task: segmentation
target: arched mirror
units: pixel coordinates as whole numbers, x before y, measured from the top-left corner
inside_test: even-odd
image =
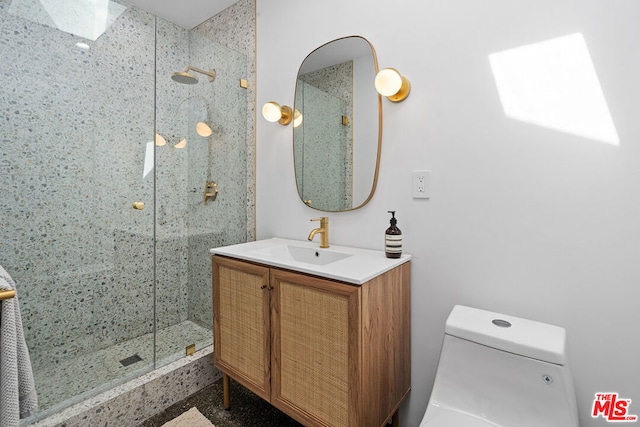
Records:
[[[352,36],[331,41],[311,52],[302,63],[297,76],[293,118],[293,145],[296,183],[299,195],[303,202],[315,209],[335,212],[356,209],[365,205],[372,197],[376,188],[381,142],[381,100],[373,84],[378,69],[377,58],[373,47],[364,37]]]

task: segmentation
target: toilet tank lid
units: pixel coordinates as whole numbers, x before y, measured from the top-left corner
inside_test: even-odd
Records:
[[[446,322],[445,333],[463,339],[504,351],[563,366],[566,362],[566,332],[564,328],[521,318],[464,306],[456,305],[451,312]]]

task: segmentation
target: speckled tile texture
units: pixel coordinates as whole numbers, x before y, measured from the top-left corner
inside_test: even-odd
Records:
[[[239,0],[238,2],[215,16],[204,22],[193,30],[193,34],[207,34],[217,42],[229,48],[242,54],[246,59],[245,79],[249,82],[249,87],[246,91],[246,117],[244,137],[246,144],[246,192],[244,196],[246,204],[246,241],[255,241],[255,107],[256,103],[255,94],[255,0]]]
[[[26,10],[18,16],[9,12],[11,0],[0,1],[0,141],[3,148],[0,153],[0,262],[17,282],[25,332],[37,378],[52,377],[43,367],[66,369],[71,362],[101,350],[126,347],[129,341],[187,321],[210,330],[212,324],[211,269],[208,248],[254,239],[254,28],[255,8],[253,0],[243,0],[190,32],[118,0],[126,8],[95,42],[33,21]],[[157,402],[146,392],[130,396],[132,404],[121,404],[101,410],[100,421],[117,425],[129,416],[128,407],[152,407]],[[190,65],[219,71],[214,83],[200,75],[200,84],[188,86],[171,81],[171,74]],[[47,392],[43,385],[42,410],[59,407],[67,393]],[[204,204],[204,185],[207,180],[217,181],[220,192],[216,200]],[[208,138],[196,135],[193,124],[201,119],[207,121],[214,132]],[[155,169],[143,175],[148,143],[155,150]],[[114,370],[101,386],[122,381],[122,370]],[[162,133],[168,143],[163,147],[153,145],[155,132]],[[142,201],[147,205],[142,211],[131,208],[134,201]],[[239,88],[239,78],[250,80],[250,89]],[[183,137],[188,141],[184,149],[174,147]],[[89,49],[77,47],[78,42],[89,44]],[[179,398],[194,390],[180,390]],[[64,388],[62,383],[47,389]]]
[[[244,388],[231,381],[231,407],[228,411],[223,408],[223,393],[222,380],[220,379],[211,385],[166,409],[161,413],[145,421],[139,427],[159,427],[191,408],[195,407],[217,427],[298,427],[302,425],[278,410],[262,399]]]
[[[31,427],[79,427],[98,426],[133,427],[190,395],[214,383],[222,374],[212,366],[212,346],[208,346],[191,356],[183,358],[117,386],[77,404],[57,411],[52,415],[33,423],[25,424]]]
[[[129,7],[87,51],[76,47],[75,43],[88,40],[6,13],[2,8],[0,83],[0,115],[3,119],[1,160],[10,173],[0,175],[0,190],[10,202],[0,205],[0,252],[3,264],[16,281],[23,311],[26,338],[34,363],[56,363],[97,347],[113,345],[125,335],[129,338],[154,326],[150,317],[142,323],[126,319],[127,313],[149,313],[148,289],[152,285],[153,260],[149,249],[133,253],[127,241],[118,241],[120,230],[153,233],[153,209],[133,213],[131,203],[135,200],[153,201],[153,183],[142,179],[141,158],[146,142],[153,134],[153,93],[153,65],[154,17],[145,12]],[[136,273],[128,279],[122,274],[132,271]],[[127,310],[134,303],[139,310]]]
[[[299,108],[305,118],[303,131],[300,127],[294,129],[295,159],[296,174],[298,178],[299,192],[305,200],[312,200],[312,205],[331,211],[339,211],[352,208],[353,182],[353,61],[349,61],[310,72],[300,76],[297,84],[295,106]],[[342,125],[342,117],[347,117],[348,125]],[[304,149],[300,148],[304,141]]]
[[[115,377],[120,378],[133,377],[152,368],[154,360],[154,338],[152,332],[137,338],[73,358],[68,359],[56,365],[33,366],[41,410],[49,408],[61,401],[67,400],[110,383]],[[155,342],[156,355],[163,365],[184,356],[186,345],[195,344],[198,350],[212,344],[211,330],[203,328],[190,321],[185,321],[157,331]],[[134,355],[140,357],[140,361],[124,366],[120,361]]]

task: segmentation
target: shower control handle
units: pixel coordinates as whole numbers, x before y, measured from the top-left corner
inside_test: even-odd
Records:
[[[137,201],[133,203],[133,208],[137,210],[143,210],[145,206],[144,202],[140,201]]]

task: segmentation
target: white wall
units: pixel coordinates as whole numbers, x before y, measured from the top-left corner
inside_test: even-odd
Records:
[[[257,0],[257,104],[275,100],[286,105],[293,102],[296,72],[308,52],[331,39],[353,34],[365,37],[375,46],[381,67],[397,67],[411,80],[413,92],[405,102],[396,105],[384,100],[383,148],[378,189],[370,204],[356,211],[330,215],[331,243],[383,249],[383,234],[388,224],[387,210],[395,210],[405,238],[405,251],[412,254],[412,393],[403,408],[404,426],[416,426],[424,413],[434,377],[446,317],[454,304],[464,304],[566,327],[582,427],[607,425],[603,419],[590,418],[594,392],[612,391],[633,400],[629,413],[640,414],[640,309],[640,150],[640,2],[633,0],[520,0],[399,1],[392,3],[381,0],[319,1]],[[583,33],[621,141],[619,147],[506,118],[500,103],[488,59],[488,54],[578,32]],[[257,120],[257,238],[280,237],[305,239],[319,213],[305,206],[297,197],[292,164],[292,128]],[[411,170],[431,169],[431,200],[413,200],[410,195]]]

